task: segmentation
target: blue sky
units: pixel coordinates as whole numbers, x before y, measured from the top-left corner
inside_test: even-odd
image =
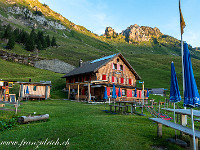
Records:
[[[138,24],[139,26],[143,26],[158,27],[162,33],[172,36],[178,39],[180,39],[179,11],[178,0],[38,0],[42,3],[47,4],[50,8],[59,13],[68,19],[76,24],[81,25],[85,27],[89,30],[100,35],[104,33],[106,27],[111,26],[116,32],[120,33],[123,29],[124,30],[131,25]],[[200,0],[181,0],[181,7],[184,19],[186,23],[186,27],[184,31],[183,40],[189,43],[194,47],[200,47],[200,9]]]

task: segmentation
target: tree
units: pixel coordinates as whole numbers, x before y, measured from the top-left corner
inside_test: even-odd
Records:
[[[36,34],[34,29],[33,28],[30,34],[30,37],[33,41],[35,46],[35,42],[37,39],[37,34]]]
[[[3,38],[8,39],[9,39],[11,35],[12,29],[9,23],[6,27],[3,37]]]
[[[14,33],[15,41],[16,42],[18,42],[20,32],[19,28],[16,28],[13,33]]]
[[[34,51],[35,47],[34,42],[31,38],[30,36],[29,36],[25,44],[25,49],[28,51]]]
[[[37,44],[37,48],[38,50],[42,50],[42,46],[40,41],[38,41]]]
[[[7,44],[6,48],[9,49],[13,49],[15,45],[15,39],[14,35],[11,35]]]
[[[51,45],[51,43],[49,35],[47,35],[46,38],[47,47],[50,47]]]
[[[56,38],[53,36],[51,43],[51,46],[57,46],[56,42]]]
[[[26,44],[26,42],[29,37],[28,33],[23,30],[21,32],[21,38],[20,43]]]
[[[47,39],[43,40],[42,47],[44,49],[48,48],[47,47],[47,43],[46,40]]]

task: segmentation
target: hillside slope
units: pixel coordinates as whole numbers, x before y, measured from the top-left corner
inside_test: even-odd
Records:
[[[58,47],[50,47],[45,50],[39,51],[38,55],[43,58],[52,59],[54,58],[62,60],[73,65],[78,66],[79,60],[81,58],[86,61],[98,58],[107,55],[120,52],[124,55],[133,67],[140,75],[145,82],[145,87],[155,88],[158,87],[163,87],[169,89],[170,79],[170,64],[173,59],[179,80],[180,89],[181,87],[181,72],[180,41],[170,36],[163,34],[156,38],[155,37],[151,38],[147,41],[133,42],[129,44],[123,36],[111,37],[99,36],[89,31],[83,27],[76,25],[52,10],[47,5],[39,3],[39,1],[26,0],[0,0],[0,11],[1,25],[3,26],[10,23],[13,28],[19,28],[29,32],[31,31],[31,27],[35,27],[36,31],[41,30],[52,37],[55,36],[57,40]],[[40,75],[39,72],[43,72],[42,70],[38,70],[33,74],[28,71],[30,67],[26,66],[23,66],[24,69],[19,72],[24,72],[24,75],[18,74],[19,70],[12,71],[12,65],[17,65],[19,64],[10,63],[0,60],[4,65],[10,65],[10,72],[0,74],[2,78],[16,78],[20,80],[24,79],[33,78],[40,80],[53,80],[56,90],[64,88],[64,81],[61,82],[60,75],[44,71],[45,73]],[[24,45],[16,44],[14,49],[8,50],[14,53],[28,55],[37,53],[24,50]],[[193,59],[194,73],[198,84],[200,87],[199,69],[200,60]],[[191,49],[191,56],[194,58],[200,59],[200,53]],[[0,40],[0,48],[3,49],[7,42],[6,40]],[[20,10],[26,10],[26,13],[15,13],[18,12],[23,12]],[[45,22],[41,22],[41,17],[46,19]],[[34,24],[30,24],[30,20],[35,23]],[[0,35],[5,31],[1,30]],[[55,24],[51,24],[52,20]],[[65,27],[62,29],[58,28],[60,27]],[[34,75],[38,73],[38,77]],[[41,11],[42,14],[37,14]],[[32,18],[27,18],[28,16]]]

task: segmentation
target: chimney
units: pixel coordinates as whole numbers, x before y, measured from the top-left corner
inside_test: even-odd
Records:
[[[79,62],[79,67],[82,67],[83,61],[81,58]]]

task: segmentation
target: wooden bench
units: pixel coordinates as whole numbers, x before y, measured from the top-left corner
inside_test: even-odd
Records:
[[[158,137],[162,137],[162,125],[164,125],[168,127],[170,127],[174,129],[178,130],[186,134],[190,135],[190,146],[192,150],[193,148],[193,132],[191,128],[186,127],[179,124],[176,124],[172,122],[165,120],[161,118],[151,118],[149,119],[157,123],[158,127],[157,125],[157,133]],[[198,150],[198,138],[200,138],[200,131],[195,130],[195,137],[196,149]]]
[[[114,112],[116,112],[118,106],[120,112],[121,109],[121,112],[124,107],[124,111],[122,112],[125,112],[125,106],[117,105],[109,105],[110,107],[110,111],[112,111],[112,107],[114,107]]]
[[[0,107],[5,107],[5,104],[0,104]]]

